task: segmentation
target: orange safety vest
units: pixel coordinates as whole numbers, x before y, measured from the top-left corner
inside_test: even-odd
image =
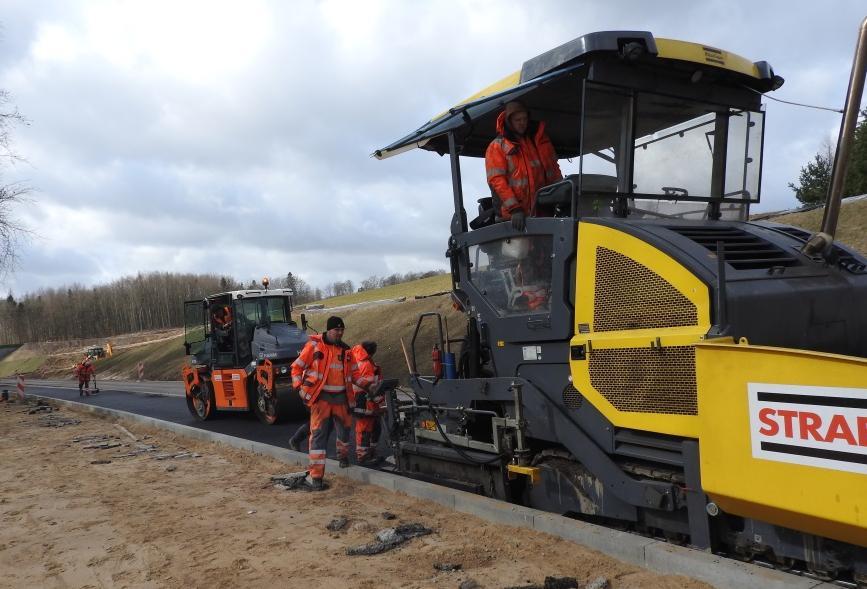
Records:
[[[349,346],[342,342],[336,345],[326,343],[321,335],[312,335],[305,345],[298,357],[291,365],[292,386],[299,390],[302,399],[309,407],[316,402],[320,394],[325,387],[350,391],[352,383],[352,359]],[[342,366],[342,377],[339,373]]]
[[[496,127],[498,135],[488,146],[485,156],[487,180],[495,200],[499,201],[500,215],[503,219],[509,219],[513,211],[520,209],[530,216],[535,213],[535,196],[538,189],[562,179],[555,149],[545,131],[545,123],[541,121],[536,123],[531,122],[526,135],[511,140],[506,134],[505,111],[497,117]],[[533,125],[537,125],[534,131]]]
[[[353,382],[349,400],[350,407],[356,407],[356,396],[369,390],[382,381],[381,372],[380,368],[372,359],[362,345],[358,344],[352,348],[351,352],[353,360],[352,371],[352,378]],[[379,395],[376,397],[368,397],[366,407],[361,408],[367,413],[371,414],[379,409],[383,397]]]
[[[75,376],[82,380],[89,378],[94,372],[94,368],[92,364],[79,363],[75,368],[74,373]]]

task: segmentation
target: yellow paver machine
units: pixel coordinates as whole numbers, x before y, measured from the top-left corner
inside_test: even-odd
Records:
[[[455,211],[447,247],[453,279],[453,300],[469,319],[466,335],[450,343],[459,348],[455,378],[420,374],[410,349],[413,395],[389,399],[389,416],[398,469],[410,475],[712,551],[859,587],[867,587],[867,258],[834,240],[842,183],[863,87],[867,19],[861,29],[823,229],[815,235],[795,227],[749,220],[749,207],[759,201],[765,116],[761,98],[784,83],[771,67],[710,46],[658,38],[639,30],[587,34],[525,62],[519,71],[455,106],[374,155],[382,159],[416,147],[450,156]],[[460,162],[484,156],[506,102],[522,100],[534,120],[544,120],[566,176],[535,193],[536,214],[521,231],[501,219],[496,196],[479,195],[479,216],[467,223]]]

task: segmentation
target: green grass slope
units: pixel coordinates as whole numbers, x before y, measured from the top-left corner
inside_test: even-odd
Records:
[[[99,359],[96,363],[97,377],[125,380],[137,380],[137,366],[140,361],[144,363],[144,380],[181,380],[181,369],[185,361],[185,353],[183,345],[183,335],[175,338],[149,344],[144,344],[119,351],[110,358]]]
[[[417,295],[427,295],[439,292],[451,290],[451,277],[448,273],[408,282],[321,300],[311,304],[322,304],[327,308],[385,299],[391,299],[403,297],[411,298]]]
[[[19,356],[14,352],[0,362],[0,378],[4,378],[12,376],[17,373],[28,374],[35,372],[45,363],[45,357],[41,356]]]

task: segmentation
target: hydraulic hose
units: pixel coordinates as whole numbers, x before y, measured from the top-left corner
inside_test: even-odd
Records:
[[[499,454],[488,460],[479,460],[472,457],[466,453],[458,446],[452,442],[442,428],[433,406],[431,402],[428,400],[427,405],[430,411],[437,429],[445,442],[451,448],[459,455],[466,460],[472,463],[480,465],[487,465],[492,464],[503,459],[503,455]],[[418,401],[418,396],[416,396],[416,400]]]

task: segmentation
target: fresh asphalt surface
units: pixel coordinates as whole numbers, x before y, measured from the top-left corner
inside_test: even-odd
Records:
[[[306,421],[306,417],[269,426],[261,424],[252,412],[217,412],[216,417],[203,423],[191,415],[187,408],[182,381],[97,381],[100,393],[80,398],[76,380],[32,380],[25,381],[25,393],[33,394],[119,410],[272,445],[288,449],[288,440],[300,425]],[[15,381],[10,379],[0,379],[0,390],[5,389],[9,391],[10,396],[15,394]],[[333,433],[328,448],[328,456],[335,459]],[[306,440],[300,450],[306,451]],[[381,442],[380,451],[386,447]],[[350,459],[355,457],[353,448]],[[351,442],[354,447],[354,432]]]

